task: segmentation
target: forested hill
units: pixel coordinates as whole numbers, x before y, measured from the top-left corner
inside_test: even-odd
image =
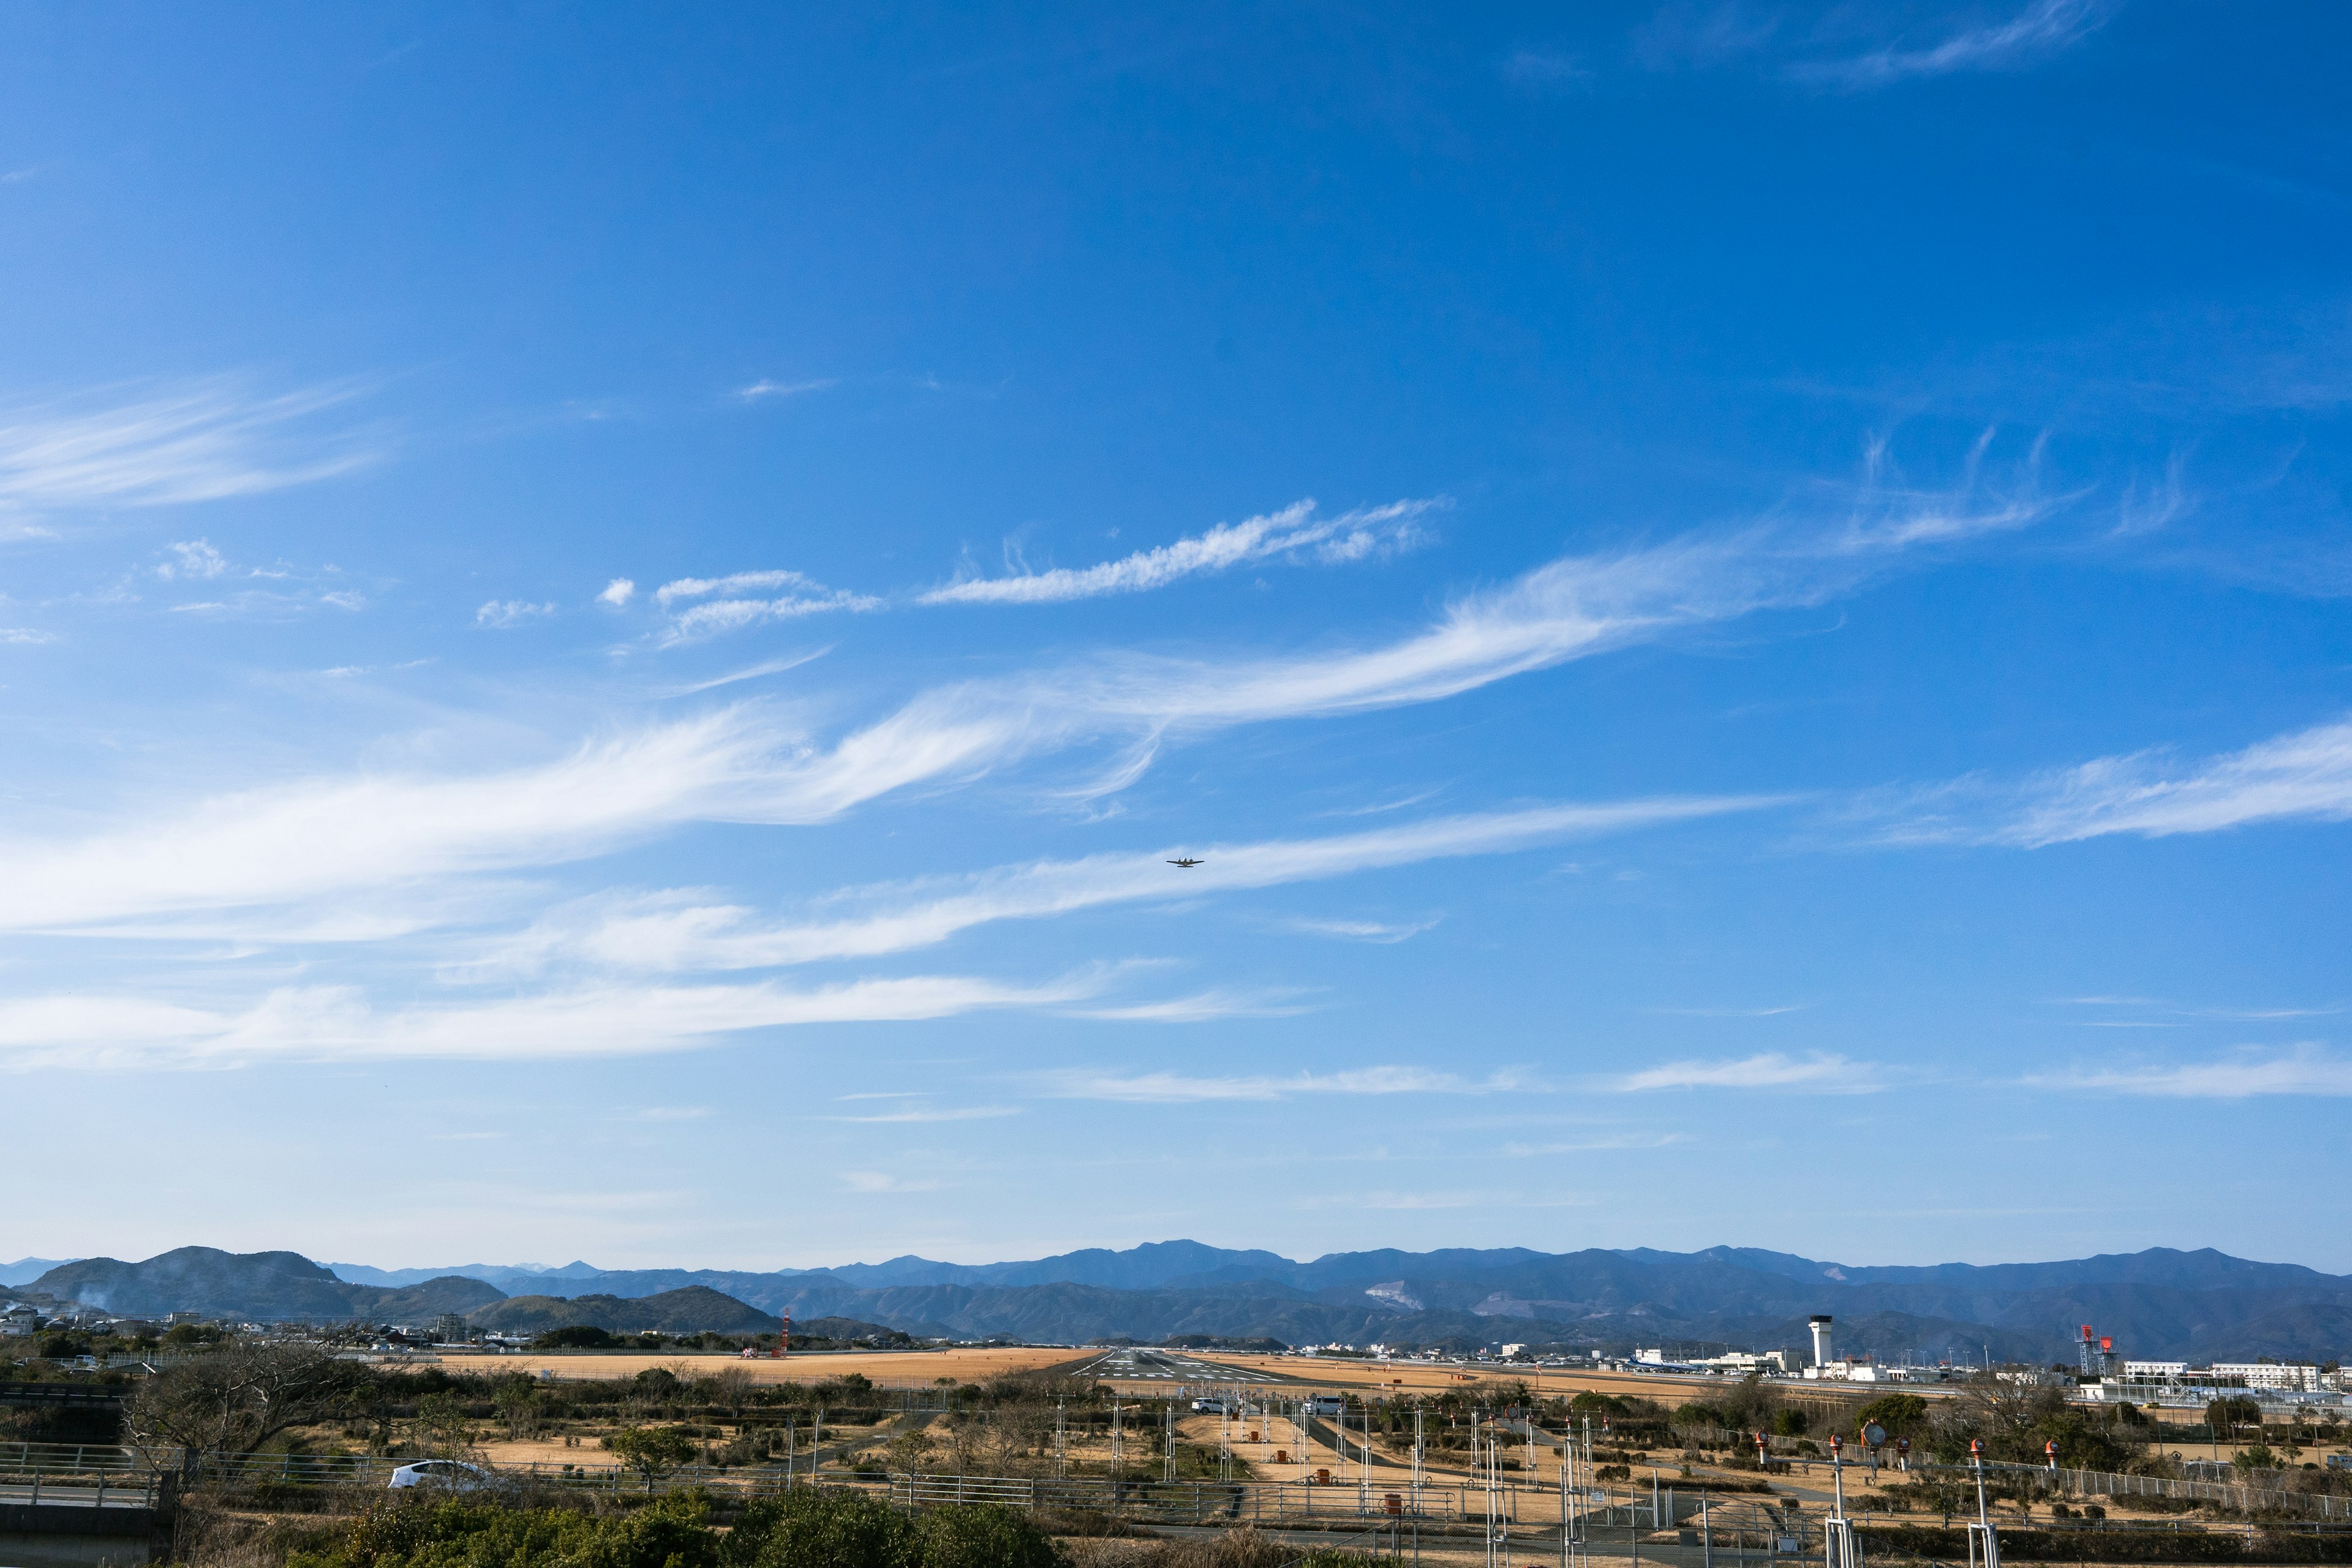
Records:
[[[2046,1263],[1883,1267],[1824,1262],[1769,1250],[1726,1247],[1693,1253],[1598,1249],[1554,1255],[1520,1248],[1332,1254],[1308,1261],[1179,1241],[1006,1263],[965,1266],[903,1257],[877,1264],[768,1272],[474,1265],[427,1271],[321,1266],[290,1252],[235,1255],[191,1247],[139,1263],[91,1258],[47,1271],[31,1288],[120,1311],[153,1314],[177,1308],[258,1318],[414,1318],[442,1310],[541,1324],[589,1297],[621,1328],[615,1303],[673,1296],[692,1307],[676,1326],[740,1331],[788,1312],[798,1321],[836,1314],[921,1335],[1006,1336],[1071,1344],[1118,1334],[1148,1341],[1185,1334],[1322,1342],[1801,1346],[1808,1314],[1832,1313],[1841,1351],[2039,1361],[2067,1358],[2084,1322],[2137,1358],[2339,1357],[2352,1346],[2352,1279],[2205,1251],[2157,1249]],[[530,1309],[501,1309],[508,1295],[535,1298]]]

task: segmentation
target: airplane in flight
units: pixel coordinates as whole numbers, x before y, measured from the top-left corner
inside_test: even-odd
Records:
[[[1202,863],[1202,859],[1195,858],[1186,857],[1169,860],[1168,863],[1182,868],[1190,868]]]

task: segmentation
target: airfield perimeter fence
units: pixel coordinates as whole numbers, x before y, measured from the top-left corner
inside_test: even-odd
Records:
[[[1416,1490],[1405,1480],[1163,1480],[1104,1477],[1032,1478],[788,1469],[780,1465],[733,1467],[687,1465],[650,1477],[620,1465],[535,1464],[498,1468],[495,1474],[539,1486],[644,1494],[698,1489],[747,1500],[780,1495],[788,1486],[817,1484],[883,1492],[908,1505],[977,1500],[1119,1514],[1141,1522],[1288,1524],[1398,1516],[1447,1524],[1485,1521],[1488,1494],[1478,1485],[1426,1481]],[[198,1457],[105,1445],[0,1443],[0,1483],[139,1489],[166,1472],[184,1482],[386,1489],[395,1469],[417,1462],[417,1456],[261,1454]],[[2352,1526],[2352,1497],[2219,1482],[2007,1464],[1987,1464],[1990,1476],[2057,1499],[2151,1499],[2210,1505],[2245,1516],[2294,1516],[2325,1525]],[[1670,1485],[1655,1489],[1639,1484],[1570,1494],[1573,1512],[1595,1528],[1662,1530],[1687,1526],[1705,1496],[1717,1511],[1776,1500]],[[1522,1482],[1500,1487],[1495,1496],[1505,1524],[1557,1525],[1561,1499],[1558,1486]],[[1950,1481],[1971,1478],[1972,1467],[1914,1462],[1912,1474]]]

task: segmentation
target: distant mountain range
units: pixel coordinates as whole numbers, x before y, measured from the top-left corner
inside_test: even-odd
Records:
[[[177,1308],[252,1318],[346,1318],[401,1321],[457,1310],[487,1326],[711,1329],[738,1332],[773,1328],[775,1317],[847,1317],[929,1337],[1007,1337],[1072,1344],[1116,1335],[1153,1342],[1181,1333],[1343,1342],[1801,1347],[1808,1314],[1834,1314],[1840,1351],[2042,1362],[2071,1358],[2081,1323],[2093,1324],[2132,1357],[2199,1360],[2261,1355],[2336,1359],[2352,1347],[2352,1279],[2202,1251],[2162,1249],[2049,1263],[1878,1268],[1832,1263],[1755,1248],[1717,1247],[1688,1254],[1640,1249],[1549,1254],[1520,1248],[1332,1254],[1303,1263],[1264,1252],[1173,1241],[1015,1262],[961,1266],[906,1256],[877,1264],[770,1272],[477,1265],[397,1270],[314,1263],[293,1253],[235,1255],[193,1247],[135,1264],[95,1258],[47,1269],[29,1289],[119,1311],[153,1314]]]
[[[239,1255],[191,1246],[135,1264],[105,1258],[84,1259],[49,1268],[24,1288],[65,1301],[77,1301],[131,1317],[155,1318],[182,1310],[238,1319],[335,1321],[361,1319],[414,1322],[449,1312],[465,1313],[503,1299],[505,1292],[479,1279],[459,1276],[440,1277],[394,1289],[348,1283],[320,1265],[289,1251]]]
[[[0,1262],[0,1287],[13,1287],[28,1285],[48,1270],[72,1259],[28,1258],[8,1262]]]

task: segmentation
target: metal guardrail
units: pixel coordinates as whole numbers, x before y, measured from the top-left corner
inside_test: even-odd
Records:
[[[0,1476],[42,1470],[61,1470],[72,1473],[98,1471],[120,1473],[149,1468],[134,1450],[115,1445],[89,1444],[0,1443]]]
[[[111,1409],[118,1408],[130,1390],[122,1386],[76,1383],[46,1383],[0,1382],[0,1405],[28,1407]]]
[[[0,1503],[40,1507],[68,1507],[98,1509],[153,1510],[159,1507],[171,1482],[154,1471],[126,1475],[110,1471],[46,1471],[36,1469],[0,1478]]]

